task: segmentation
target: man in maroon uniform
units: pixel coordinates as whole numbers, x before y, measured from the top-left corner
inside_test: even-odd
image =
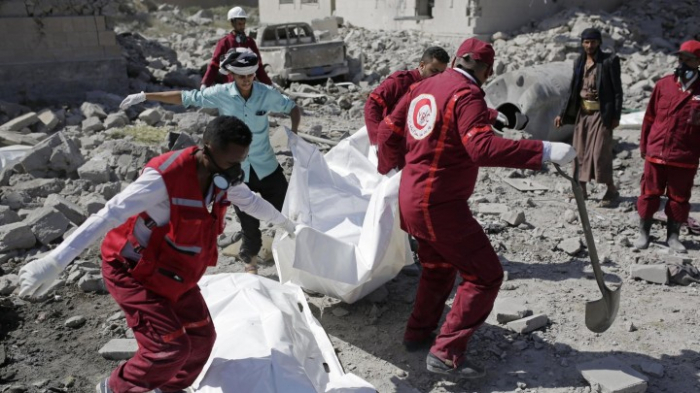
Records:
[[[272,82],[265,71],[259,50],[254,40],[246,35],[245,31],[247,15],[241,7],[235,7],[228,11],[228,19],[230,20],[233,30],[223,38],[219,40],[216,47],[210,63],[202,81],[202,86],[207,87],[220,83],[226,83],[233,82],[233,75],[223,75],[219,74],[220,62],[229,50],[234,48],[239,51],[245,51],[249,50],[255,53],[259,60],[260,65],[256,72],[256,77],[259,82],[272,86]]]
[[[439,47],[429,47],[422,55],[418,68],[411,70],[394,72],[376,88],[373,91],[366,102],[364,110],[365,122],[370,142],[373,146],[377,144],[377,129],[382,120],[391,113],[395,106],[407,91],[412,84],[442,72],[446,69],[449,61],[449,56],[443,48]]]
[[[665,209],[667,220],[667,242],[669,247],[676,252],[687,252],[679,238],[680,227],[688,218],[690,207],[689,201],[700,156],[700,80],[698,68],[700,67],[700,42],[691,40],[682,44],[678,52],[679,64],[674,73],[658,80],[648,105],[643,122],[640,141],[640,152],[645,161],[644,171],[641,182],[641,194],[638,200],[637,206],[640,217],[640,236],[635,242],[635,248],[644,249],[648,247],[653,215],[660,206],[660,196],[665,193],[668,199]]]
[[[419,245],[418,254],[423,267],[415,303],[405,331],[404,344],[411,350],[430,343],[458,273],[462,278],[451,309],[427,357],[427,369],[431,372],[456,375],[462,378],[475,378],[484,375],[483,368],[463,358],[468,340],[489,315],[503,279],[503,271],[498,258],[482,228],[472,216],[467,201],[473,191],[480,166],[506,166],[516,168],[538,169],[547,161],[566,165],[576,157],[576,151],[569,145],[531,140],[516,141],[499,138],[492,131],[483,91],[480,87],[492,73],[495,53],[491,45],[470,37],[459,46],[453,68],[413,86],[379,128],[379,173],[385,173],[401,165],[406,151],[399,194],[399,203],[402,228],[415,237]]]

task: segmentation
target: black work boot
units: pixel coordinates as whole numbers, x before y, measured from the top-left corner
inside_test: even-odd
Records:
[[[652,225],[653,219],[645,219],[641,218],[640,221],[639,237],[635,240],[634,244],[634,248],[641,250],[642,249],[647,249],[650,241],[650,230]]]
[[[429,353],[426,359],[426,367],[428,371],[439,374],[454,376],[463,379],[474,379],[483,377],[486,374],[483,368],[466,360],[459,367],[455,368],[453,366],[452,361],[444,361],[431,353]]]
[[[434,341],[436,337],[436,333],[431,333],[431,335],[421,340],[406,340],[404,339],[402,343],[407,352],[414,352],[429,349]]]
[[[679,239],[680,228],[682,223],[678,222],[668,219],[667,224],[667,243],[669,247],[672,250],[678,253],[686,253],[687,251],[685,247]]]

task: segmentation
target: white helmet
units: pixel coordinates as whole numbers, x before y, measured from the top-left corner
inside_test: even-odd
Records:
[[[232,7],[228,12],[228,20],[239,19],[237,18],[247,19],[247,15],[245,11],[240,7]]]

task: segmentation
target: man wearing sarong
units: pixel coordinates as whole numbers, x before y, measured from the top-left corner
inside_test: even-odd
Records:
[[[623,95],[621,81],[620,60],[616,55],[603,52],[600,48],[602,37],[600,30],[589,28],[584,30],[581,37],[583,53],[574,63],[574,69],[569,96],[560,115],[555,118],[555,125],[558,129],[564,124],[575,124],[573,145],[578,154],[577,160],[580,166],[579,180],[587,198],[586,185],[592,178],[598,183],[606,184],[607,190],[601,201],[601,206],[610,206],[620,195],[614,183],[612,164],[612,132],[619,124],[621,113]]]

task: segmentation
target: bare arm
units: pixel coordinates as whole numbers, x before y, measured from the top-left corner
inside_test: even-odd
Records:
[[[301,117],[301,111],[298,106],[296,106],[291,110],[290,114],[291,118],[291,131],[295,133],[295,135],[298,131],[298,127],[300,123]]]
[[[167,92],[145,93],[146,99],[150,101],[156,101],[164,103],[178,105],[182,105],[182,91],[169,91]]]

